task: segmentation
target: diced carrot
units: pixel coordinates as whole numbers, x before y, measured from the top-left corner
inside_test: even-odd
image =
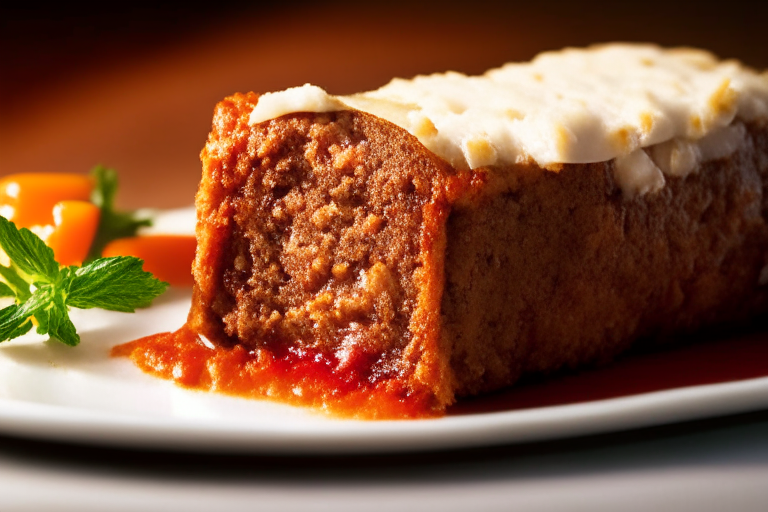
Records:
[[[53,225],[52,211],[54,206],[61,201],[68,200],[88,201],[94,185],[93,179],[88,176],[73,174],[51,173],[20,173],[7,176],[0,180],[0,214],[12,221],[19,227],[30,227],[36,225]]]
[[[54,229],[46,240],[47,245],[53,249],[56,260],[62,265],[80,265],[87,256],[98,227],[100,216],[100,209],[92,203],[85,201],[66,200],[58,203],[52,208]]]
[[[107,257],[123,255],[137,257],[144,260],[143,269],[159,279],[167,282],[174,286],[191,286],[193,282],[191,268],[195,255],[196,241],[194,236],[172,235],[153,235],[124,238],[112,241],[103,249],[102,256]]]

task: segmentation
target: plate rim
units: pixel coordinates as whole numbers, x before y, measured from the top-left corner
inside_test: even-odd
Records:
[[[144,416],[33,402],[18,399],[0,398],[0,433],[34,439],[102,446],[174,451],[285,455],[311,455],[397,453],[467,448],[546,441],[630,430],[726,415],[750,412],[768,408],[768,376],[749,379],[684,387],[579,403],[507,411],[480,413],[415,420],[357,420],[326,418],[322,421],[306,422],[298,421],[288,425],[249,425],[243,420],[230,423],[219,420]]]

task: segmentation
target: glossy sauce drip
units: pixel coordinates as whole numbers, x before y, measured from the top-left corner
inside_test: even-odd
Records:
[[[431,405],[430,396],[408,395],[401,383],[391,379],[371,383],[364,378],[370,362],[360,358],[343,372],[337,371],[338,362],[314,350],[250,353],[238,345],[231,349],[205,347],[187,327],[173,333],[161,333],[114,347],[112,356],[127,356],[145,372],[174,381],[181,386],[252,398],[268,399],[301,406],[310,406],[336,416],[369,419],[436,417],[440,415]],[[696,343],[625,356],[608,365],[519,384],[505,390],[476,397],[460,399],[446,410],[448,415],[487,413],[580,403],[692,386],[721,383],[768,376],[768,333],[763,330],[719,337]]]
[[[353,357],[341,367],[335,356],[317,350],[285,348],[262,349],[250,352],[239,344],[231,348],[206,346],[193,331],[185,326],[175,332],[159,333],[112,348],[112,356],[129,358],[141,369],[150,374],[173,381],[184,387],[250,398],[266,399],[298,406],[308,406],[335,416],[362,419],[400,419],[433,417],[440,414],[434,410],[432,395],[425,393],[410,393],[403,383],[394,378],[379,379],[370,372],[373,361],[364,357]]]
[[[462,400],[447,409],[449,415],[474,414],[563,405],[616,398],[687,387],[722,383],[764,377],[768,377],[768,331],[763,327],[758,330],[724,333],[709,337],[701,335],[681,345],[660,347],[641,353],[628,354],[607,365],[524,382],[498,392]]]

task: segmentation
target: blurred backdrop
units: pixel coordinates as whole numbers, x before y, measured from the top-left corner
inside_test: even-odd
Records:
[[[608,1],[590,2],[547,0],[520,2],[495,2],[480,0],[429,2],[240,2],[221,0],[202,7],[148,6],[133,2],[81,9],[73,6],[0,8],[0,175],[23,171],[85,172],[98,163],[118,168],[123,181],[119,202],[126,207],[173,207],[191,204],[199,176],[199,154],[209,130],[213,107],[218,100],[236,91],[269,91],[310,82],[339,94],[377,88],[393,77],[452,70],[476,74],[511,60],[526,60],[543,50],[617,40],[654,42],[664,45],[686,45],[706,48],[725,58],[737,58],[757,68],[768,68],[766,34],[767,4],[737,0],[714,2],[649,0],[641,2]]]

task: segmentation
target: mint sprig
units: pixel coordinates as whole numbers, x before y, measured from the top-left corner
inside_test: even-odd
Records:
[[[137,308],[148,306],[153,299],[165,291],[168,285],[142,270],[142,260],[134,257],[124,256],[97,259],[81,267],[73,266],[61,268],[54,258],[53,251],[37,236],[25,228],[17,229],[14,223],[0,216],[0,246],[10,260],[10,267],[0,265],[0,296],[13,296],[16,302],[0,311],[0,342],[9,340],[27,333],[33,326],[33,317],[37,325],[37,332],[51,337],[71,346],[77,345],[81,341],[69,316],[69,308],[74,307],[82,309],[97,308],[131,313]]]
[[[15,297],[15,293],[14,292],[9,286],[2,282],[0,282],[0,298],[7,297]]]
[[[148,279],[152,275],[142,270],[142,260],[135,257],[123,256],[100,258],[75,270],[69,289],[68,304],[73,307],[83,309],[98,308],[124,312],[132,312],[137,308],[149,306],[154,298],[165,291],[167,284],[154,278]]]
[[[97,166],[90,172],[95,182],[94,190],[91,195],[91,202],[100,208],[100,218],[98,228],[87,257],[85,261],[91,261],[99,258],[105,246],[110,242],[115,239],[135,236],[139,228],[151,226],[151,219],[140,218],[132,211],[122,212],[116,210],[114,205],[118,187],[118,181],[117,172],[113,169],[102,166]]]

